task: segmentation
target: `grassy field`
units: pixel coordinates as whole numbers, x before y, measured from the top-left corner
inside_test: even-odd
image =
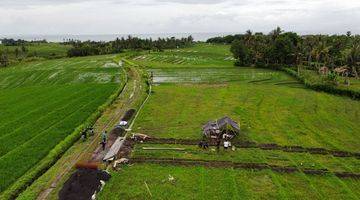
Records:
[[[219,79],[218,83],[208,84],[201,83],[195,84],[185,84],[163,83],[153,87],[153,94],[140,116],[133,130],[156,137],[169,138],[201,139],[201,128],[207,121],[216,119],[224,116],[228,116],[239,122],[242,130],[239,138],[247,138],[253,141],[264,143],[278,143],[284,145],[294,145],[324,147],[334,149],[359,151],[360,138],[359,134],[360,129],[357,125],[360,121],[359,115],[360,111],[359,102],[345,97],[340,97],[305,89],[289,77],[281,72],[266,72],[256,69],[238,69],[236,73],[232,68],[228,74],[239,74],[233,77],[240,81],[220,83],[227,79]],[[205,77],[199,70],[187,70],[191,77],[201,79]],[[223,74],[225,69],[219,69],[219,74]],[[215,76],[209,76],[210,80]]]
[[[200,140],[202,136],[201,127],[207,122],[227,115],[240,123],[241,131],[236,140],[263,143],[276,143],[282,145],[294,145],[308,147],[320,147],[329,149],[359,152],[360,140],[359,132],[360,102],[346,97],[336,96],[307,89],[293,78],[282,72],[246,67],[234,67],[227,46],[200,44],[192,48],[152,53],[145,53],[131,57],[133,61],[147,67],[154,77],[151,97],[141,112],[132,131],[160,138],[191,139]],[[194,145],[166,144],[145,144],[135,144],[130,158],[143,159],[166,159],[174,161],[178,159],[186,159],[196,162],[201,160],[209,162],[226,161],[237,163],[254,163],[290,167],[295,167],[300,170],[307,168],[315,170],[328,169],[330,173],[325,175],[311,175],[299,172],[289,174],[276,172],[268,169],[259,171],[239,169],[229,167],[181,166],[167,163],[157,164],[135,163],[118,171],[112,171],[112,177],[100,194],[98,199],[275,199],[359,199],[358,180],[350,178],[338,178],[330,172],[342,172],[359,173],[360,159],[353,157],[342,158],[329,155],[318,155],[307,153],[286,152],[279,150],[265,150],[257,148],[238,148],[234,151],[225,151],[221,148],[219,152],[212,147],[208,150],[203,150]],[[146,150],[142,147],[169,148],[171,150]],[[182,152],[171,148],[184,148]],[[173,182],[168,177],[174,177]]]
[[[0,69],[0,108],[2,117],[0,119],[0,192],[4,190],[48,154],[51,149],[61,141],[92,114],[98,107],[104,103],[107,99],[123,82],[123,75],[122,71],[116,64],[112,63],[112,56],[100,56],[92,57],[54,60],[21,64],[4,69]]]
[[[138,164],[133,166],[125,167],[118,173],[113,173],[112,177],[98,197],[102,200],[119,199],[200,199],[305,199],[357,199],[360,195],[357,189],[358,185],[358,181],[352,180],[341,180],[332,176],[307,176],[300,173],[290,174],[279,174],[268,170],[260,171],[236,170],[229,168],[220,169],[216,168],[192,167],[164,166],[152,164]],[[169,181],[169,176],[175,177],[173,181]]]

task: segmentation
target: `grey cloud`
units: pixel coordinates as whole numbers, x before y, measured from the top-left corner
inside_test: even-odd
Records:
[[[62,5],[80,3],[90,2],[107,3],[124,3],[133,2],[130,0],[0,0],[0,8],[27,8],[33,6],[43,6]]]
[[[155,0],[158,2],[172,3],[187,4],[217,4],[225,2],[229,2],[229,0]]]
[[[360,0],[354,0],[234,0],[0,0],[0,34],[6,33],[10,34],[17,33],[27,34],[31,33],[38,34],[47,34],[68,33],[72,34],[123,33],[135,33],[188,32],[242,32],[248,29],[267,32],[278,25],[289,31],[320,33],[336,33],[350,30],[354,33],[360,33],[360,28],[357,24],[360,20]]]
[[[61,5],[77,3],[86,2],[97,2],[101,3],[101,2],[117,4],[123,4],[123,3],[135,5],[154,5],[164,3],[168,3],[189,4],[216,4],[229,1],[230,0],[0,0],[0,3],[1,7],[22,8],[32,6],[38,6],[57,5]]]

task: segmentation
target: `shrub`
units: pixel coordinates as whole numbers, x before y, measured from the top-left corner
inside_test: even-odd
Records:
[[[333,84],[317,83],[313,83],[310,81],[309,81],[303,77],[298,75],[297,72],[291,69],[287,68],[281,68],[281,70],[285,72],[294,77],[301,82],[308,88],[318,91],[322,91],[333,94],[338,95],[347,96],[352,98],[353,99],[359,100],[360,98],[360,92],[354,91],[354,90],[338,88]],[[333,77],[330,78],[334,79]]]

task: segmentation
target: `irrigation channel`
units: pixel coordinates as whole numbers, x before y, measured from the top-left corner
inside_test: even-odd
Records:
[[[137,67],[128,63],[127,68],[128,73],[124,71],[126,75],[126,84],[121,93],[115,101],[94,124],[95,136],[89,138],[92,140],[85,145],[80,142],[76,144],[71,148],[68,151],[52,168],[57,176],[47,180],[47,188],[42,188],[42,191],[39,191],[38,200],[45,200],[52,196],[56,195],[62,186],[62,185],[73,171],[76,163],[83,161],[101,162],[101,160],[104,155],[110,148],[116,138],[110,134],[107,142],[105,151],[102,151],[99,144],[100,140],[100,135],[103,131],[111,129],[114,125],[118,124],[119,120],[125,115],[127,111],[137,106],[139,100],[141,100],[145,87],[143,84],[142,75]]]
[[[323,148],[315,147],[292,146],[281,145],[274,143],[258,143],[250,141],[246,141],[242,142],[240,141],[236,141],[232,143],[238,148],[258,148],[264,150],[280,150],[286,152],[295,152],[293,153],[306,152],[312,154],[328,155],[332,155],[336,157],[354,157],[360,159],[360,152],[352,152],[337,150],[331,150]],[[146,143],[153,144],[170,144],[191,145],[198,145],[199,140],[180,139],[166,138],[150,138],[142,142]],[[214,141],[208,145],[215,146],[215,141]]]

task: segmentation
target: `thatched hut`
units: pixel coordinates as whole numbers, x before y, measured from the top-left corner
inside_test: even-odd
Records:
[[[348,67],[344,66],[343,67],[339,67],[334,69],[334,73],[335,71],[338,75],[343,76],[349,76],[351,73],[351,71]]]
[[[328,68],[324,66],[325,67],[321,67],[319,70],[319,74],[324,75],[328,75],[329,73],[329,69]]]
[[[213,139],[219,138],[228,137],[226,138],[231,139],[237,135],[240,131],[240,126],[234,121],[230,118],[226,116],[222,118],[214,121],[210,121],[206,123],[203,127],[203,135],[209,138],[215,138]]]

